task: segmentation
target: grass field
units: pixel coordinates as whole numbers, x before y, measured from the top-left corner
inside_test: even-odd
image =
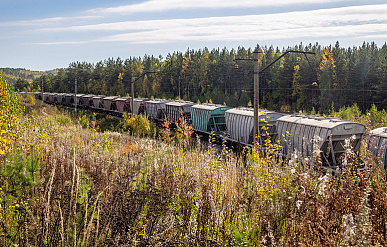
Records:
[[[211,144],[205,149],[190,143],[190,127],[182,125],[176,136],[171,138],[167,129],[155,132],[152,127],[142,120],[127,120],[117,128],[121,132],[101,131],[102,122],[91,115],[75,115],[52,107],[29,104],[25,112],[18,117],[17,137],[11,149],[3,155],[0,177],[0,245],[7,246],[248,246],[386,246],[387,188],[385,171],[363,152],[363,158],[369,170],[360,172],[361,167],[348,145],[342,172],[335,176],[325,173],[318,160],[292,159],[283,163],[273,154],[278,147],[270,142],[265,144],[268,150],[264,155],[255,147],[240,158],[225,146],[220,150]],[[145,132],[139,132],[143,125],[147,126]]]

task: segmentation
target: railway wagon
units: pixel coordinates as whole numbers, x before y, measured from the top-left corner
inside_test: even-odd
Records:
[[[48,96],[48,103],[51,103],[52,104],[56,102],[57,94],[55,93],[49,93]]]
[[[103,99],[102,101],[102,99],[106,96],[99,95],[98,96],[94,96],[93,99],[93,108],[96,109],[104,109]]]
[[[41,92],[34,92],[35,101],[36,100],[41,100]]]
[[[73,102],[73,96],[75,95],[71,94],[64,94],[63,98],[62,99],[62,103],[67,106],[71,106]]]
[[[191,122],[191,109],[194,104],[195,106],[195,103],[188,101],[174,101],[166,103],[166,114],[170,121],[175,122],[179,122],[180,115],[181,116],[183,116],[189,122]]]
[[[232,108],[224,105],[208,104],[197,104],[192,106],[191,113],[192,122],[193,128],[197,131],[202,132],[208,134],[214,133],[218,133],[226,130],[225,113],[228,110]]]
[[[170,101],[163,99],[156,99],[152,100],[146,101],[146,112],[148,116],[152,119],[164,119],[166,112],[165,114],[166,107],[166,103],[170,102]]]
[[[329,167],[336,167],[341,165],[340,156],[345,152],[344,148],[345,140],[353,136],[355,137],[352,146],[355,152],[360,150],[361,141],[366,130],[365,126],[361,124],[343,120],[322,117],[298,115],[293,115],[289,116],[283,116],[277,120],[277,127],[279,142],[282,147],[284,155],[289,156],[296,151],[303,157],[313,157],[314,143],[320,151],[320,156],[323,164]]]
[[[73,97],[72,102],[73,105],[75,101],[77,105],[78,106],[82,106],[82,100],[83,102],[82,96],[83,98],[84,94],[76,94],[76,95],[74,93]]]
[[[80,104],[81,102],[80,106],[85,108],[92,107],[93,105],[93,97],[96,95],[84,95],[79,98],[81,98],[80,100]]]
[[[374,158],[379,158],[382,163],[383,164],[385,169],[387,169],[387,158],[386,154],[387,148],[387,127],[381,127],[383,128],[378,128],[371,131],[370,132],[369,140],[367,144],[368,148],[374,156]]]
[[[56,98],[56,102],[55,103],[59,104],[63,104],[64,98],[65,93],[58,93]]]
[[[105,110],[108,111],[115,111],[116,109],[116,98],[117,100],[118,96],[108,96],[110,97],[105,97],[102,99],[104,107]]]
[[[151,99],[145,98],[134,98],[133,103],[133,114],[138,115],[145,113],[146,109],[146,102],[150,100]]]
[[[116,98],[116,107],[118,112],[122,113],[127,112],[131,112],[131,98],[129,97],[118,97],[120,98]]]
[[[253,139],[254,131],[254,110],[251,108],[240,108],[235,108],[225,111],[225,117],[228,133],[231,139],[242,144],[247,145],[252,145],[254,138]],[[260,133],[266,135],[266,133],[270,136],[272,140],[276,139],[276,120],[284,115],[273,111],[259,110],[259,125]]]
[[[43,101],[45,102],[49,102],[49,93],[43,93]]]

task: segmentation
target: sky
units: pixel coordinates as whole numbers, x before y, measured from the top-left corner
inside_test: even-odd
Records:
[[[364,42],[375,42],[380,48],[387,40],[387,0],[366,0],[362,1],[346,0],[136,0],[132,1],[126,0],[68,0],[64,1],[46,0],[0,0],[0,67],[23,68],[42,71],[57,68],[66,68],[71,62],[84,61],[93,63],[110,58],[142,57],[146,55],[163,56],[178,51],[184,52],[188,49],[219,48],[235,49],[240,46],[253,48],[258,44],[262,46],[292,47],[301,43],[308,44],[334,45],[338,41],[342,47],[360,46]]]

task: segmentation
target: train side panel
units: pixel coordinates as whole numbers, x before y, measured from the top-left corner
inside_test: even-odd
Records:
[[[292,116],[286,116],[279,118],[277,124],[278,138],[284,154],[288,156],[296,152],[300,154],[303,157],[313,157],[314,153],[313,154],[314,147],[322,151],[320,152],[323,163],[329,166],[336,166],[341,164],[340,156],[345,152],[344,148],[345,140],[351,137],[355,137],[352,144],[354,151],[359,151],[361,141],[366,129],[364,125],[357,123],[337,119],[309,116],[294,115]]]

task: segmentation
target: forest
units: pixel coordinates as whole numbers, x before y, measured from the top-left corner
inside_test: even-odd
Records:
[[[39,78],[34,79],[27,89],[23,84],[15,85],[17,90],[41,90],[42,85],[44,91],[69,93],[74,91],[75,79],[78,83],[78,93],[109,95],[131,95],[131,81],[133,76],[135,81],[135,97],[149,97],[173,99],[178,98],[195,102],[210,102],[235,106],[246,106],[251,104],[253,96],[253,60],[240,61],[239,59],[253,59],[253,50],[257,49],[261,52],[259,57],[260,69],[265,67],[284,53],[289,50],[315,52],[314,56],[295,53],[289,53],[260,74],[260,106],[271,110],[288,111],[296,112],[300,111],[328,113],[336,109],[356,103],[363,112],[374,104],[380,109],[385,109],[387,105],[385,94],[387,89],[387,43],[380,47],[373,43],[364,42],[362,46],[343,48],[337,41],[335,45],[323,46],[318,44],[300,45],[281,49],[270,46],[250,48],[239,47],[235,49],[220,48],[211,50],[207,48],[196,50],[189,49],[185,52],[176,51],[167,55],[166,57],[149,55],[142,57],[130,57],[124,60],[120,58],[110,58],[96,63],[82,62],[72,62],[67,68],[59,69],[54,73],[45,73]]]

